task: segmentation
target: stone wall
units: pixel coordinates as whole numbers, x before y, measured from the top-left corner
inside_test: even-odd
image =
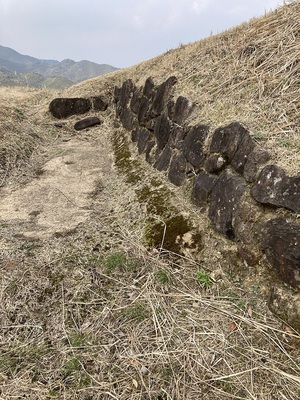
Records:
[[[152,79],[148,78],[143,87],[137,88],[132,80],[126,80],[121,87],[115,87],[114,96],[116,115],[127,130],[131,132],[132,141],[136,143],[139,154],[143,154],[148,162],[159,171],[163,171],[174,185],[181,186],[193,179],[193,186],[190,196],[201,212],[207,212],[214,229],[237,243],[237,247],[239,254],[248,266],[258,264],[262,258],[266,260],[282,282],[298,290],[300,286],[300,225],[296,217],[300,212],[300,175],[290,177],[282,168],[273,164],[269,153],[258,146],[245,126],[238,122],[234,122],[229,125],[221,127],[211,133],[209,125],[201,124],[191,126],[186,122],[193,111],[193,103],[182,95],[175,99],[173,93],[177,79],[172,76],[160,85],[155,85]]]
[[[166,175],[174,185],[188,188],[192,185],[189,196],[200,211],[207,214],[214,229],[236,244],[239,255],[248,267],[266,265],[273,271],[274,283],[270,290],[269,309],[300,331],[300,175],[290,176],[281,168],[273,163],[268,152],[257,145],[247,128],[237,121],[212,131],[208,125],[201,123],[192,127],[188,122],[194,106],[190,100],[182,96],[174,99],[174,89],[177,79],[172,76],[160,85],[155,85],[152,79],[148,78],[143,86],[139,88],[130,79],[125,81],[121,87],[115,87],[112,100],[115,107],[116,116],[130,135],[137,148],[138,153],[146,159],[149,164]],[[52,115],[59,119],[88,112],[104,111],[112,101],[102,96],[87,98],[55,98],[50,104],[49,109]],[[79,122],[80,130],[101,122],[96,117],[89,117]]]

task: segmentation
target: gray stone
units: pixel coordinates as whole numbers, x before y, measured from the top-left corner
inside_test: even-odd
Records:
[[[163,111],[167,111],[167,103],[168,103],[172,88],[177,82],[177,78],[174,76],[170,76],[167,80],[157,87],[154,96],[151,110],[152,114],[156,116],[160,115]]]
[[[180,186],[184,184],[186,180],[186,168],[187,164],[185,158],[182,154],[181,154],[174,156],[171,162],[170,168],[169,170],[168,177],[171,182],[172,183],[177,186]]]
[[[285,321],[297,331],[300,332],[300,293],[283,285],[275,285],[271,288],[270,295],[268,301],[268,306],[271,311],[278,317],[282,320]]]
[[[139,133],[139,128],[140,130],[139,126],[138,128],[133,129],[131,133],[131,136],[132,142],[136,142],[138,141]]]
[[[91,98],[92,104],[92,106],[93,110],[98,111],[105,111],[108,107],[109,102],[108,101],[104,96],[96,96]]]
[[[214,154],[205,160],[205,170],[210,173],[217,173],[224,169],[227,164],[227,163],[223,156],[219,154]]]
[[[283,169],[276,165],[266,165],[261,172],[255,184],[252,189],[252,195],[254,199],[260,203],[280,207],[284,207],[298,213],[300,212],[300,176],[289,177]]]
[[[130,108],[126,107],[122,108],[120,113],[119,115],[120,121],[121,121],[124,128],[128,130],[132,130],[134,127],[134,115]]]
[[[262,218],[263,211],[260,206],[256,203],[254,199],[246,193],[246,195],[241,198],[236,208],[234,216],[233,224],[234,232],[235,230],[236,239],[243,243],[256,245],[259,240],[258,236],[257,227],[258,223]]]
[[[282,217],[278,217],[263,224],[260,230],[260,239],[261,247],[267,258],[271,266],[281,280],[286,283],[294,287],[300,287],[300,224],[288,220]]]
[[[203,211],[206,207],[208,202],[213,188],[216,182],[217,178],[217,177],[209,174],[203,171],[199,173],[199,175],[195,178],[192,194],[192,199],[195,204]]]
[[[49,106],[49,111],[54,117],[59,119],[66,118],[73,115],[83,114],[87,112],[91,109],[91,103],[90,99],[82,98],[57,98],[52,100]]]
[[[173,153],[172,149],[168,146],[166,146],[157,160],[154,164],[154,168],[155,168],[160,171],[165,171],[168,169]]]
[[[186,98],[187,97],[179,96],[176,101],[173,119],[174,122],[179,125],[182,125],[191,113],[193,108],[193,102]]]
[[[230,164],[233,159],[244,137],[248,138],[249,134],[245,127],[238,122],[234,122],[227,126],[216,129],[213,135],[210,148],[210,153],[220,153]],[[239,164],[238,160],[236,160],[234,165],[238,166]],[[241,153],[238,158],[240,160]],[[246,159],[243,161],[246,162]]]
[[[188,162],[190,162],[193,166],[198,168],[203,166],[205,160],[205,156],[203,148],[204,142],[209,132],[208,126],[204,125],[197,125],[192,128],[187,134],[183,142],[182,148],[183,154]]]
[[[146,81],[143,90],[143,96],[144,96],[149,99],[151,99],[153,95],[154,86],[155,86],[152,78],[150,76]]]
[[[183,141],[186,135],[185,129],[178,125],[176,125],[171,128],[169,140],[169,145],[173,148],[180,149],[178,150],[182,149]]]
[[[142,96],[142,97],[140,100],[139,108],[138,113],[138,121],[140,125],[145,126],[151,117],[149,117],[149,110],[151,102],[150,101],[146,96]]]
[[[147,129],[143,128],[138,128],[137,138],[138,146],[138,153],[141,154],[146,150],[147,144],[150,138],[151,138],[151,134]]]
[[[162,112],[162,115],[157,118],[156,121],[154,130],[154,134],[156,138],[157,144],[157,148],[159,152],[164,148],[167,143],[169,139],[171,127],[170,122],[166,114]]]
[[[115,84],[113,95],[113,99],[115,103],[118,103],[121,97],[121,88],[116,85]]]
[[[240,131],[241,138],[237,149],[232,159],[230,164],[235,170],[237,172],[242,175],[243,175],[245,165],[248,159],[249,154],[254,150],[255,144],[247,130],[242,126],[240,126],[239,133]]]
[[[263,166],[270,160],[270,154],[266,151],[257,146],[253,149],[253,150],[248,156],[246,163],[245,163],[243,175],[245,179],[249,182],[254,182]]]
[[[95,126],[96,125],[100,125],[101,122],[99,118],[95,117],[88,117],[86,118],[81,120],[75,123],[74,128],[74,129],[78,131],[81,130],[91,127]]]
[[[169,100],[167,104],[167,114],[170,120],[173,120],[173,118],[175,110],[175,103],[173,99],[173,98]]]
[[[130,108],[133,113],[138,114],[140,106],[140,97],[141,99],[140,93],[138,89],[135,89],[132,96],[130,103]]]
[[[136,88],[132,80],[131,79],[127,79],[127,80],[123,82],[121,89],[119,104],[118,106],[121,108],[125,108],[129,103],[129,102],[131,99],[132,95],[136,89]]]
[[[150,140],[147,144],[146,146],[145,153],[146,156],[145,157],[147,162],[152,165],[155,161],[155,148],[156,142],[154,140]]]
[[[235,239],[235,232],[233,226],[233,220],[235,212],[240,200],[246,189],[246,184],[243,178],[237,175],[232,174],[226,169],[219,177],[212,190],[209,211],[209,217],[215,229],[223,234],[230,239]]]

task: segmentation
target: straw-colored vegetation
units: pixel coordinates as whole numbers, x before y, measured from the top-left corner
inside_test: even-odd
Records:
[[[190,204],[182,192],[167,182],[162,175],[148,168],[143,160],[136,158],[132,167],[124,167],[120,153],[125,148],[128,159],[135,157],[124,130],[115,126],[112,109],[98,116],[104,121],[101,126],[79,135],[71,129],[76,117],[67,120],[62,129],[55,128],[47,109],[50,100],[57,96],[56,92],[22,88],[1,88],[0,131],[0,184],[4,190],[11,187],[15,190],[43,174],[43,162],[53,157],[57,144],[75,138],[95,146],[107,146],[107,153],[115,151],[115,163],[108,174],[95,182],[94,191],[89,194],[91,215],[72,232],[57,233],[45,239],[24,237],[18,220],[0,221],[0,399],[114,399],[189,400],[208,399],[295,400],[300,398],[299,335],[283,321],[273,316],[267,308],[265,295],[272,281],[266,271],[254,267],[250,271],[236,255],[235,245],[211,230],[208,219]],[[208,122],[213,127],[237,120],[246,124],[257,141],[270,150],[275,161],[291,173],[299,173],[299,64],[300,3],[296,2],[262,18],[206,40],[172,50],[163,55],[128,69],[82,83],[69,89],[62,95],[79,96],[109,93],[115,83],[120,84],[128,77],[141,86],[149,75],[159,84],[172,73],[179,78],[175,93],[185,95],[198,104],[189,122]],[[180,254],[164,251],[164,242],[169,239],[164,228],[167,207],[193,230],[197,246]],[[154,237],[152,226],[160,226],[160,237]],[[99,159],[99,163],[108,163],[107,159]],[[151,217],[156,225],[150,225]]]
[[[152,76],[157,84],[171,75],[175,75],[178,79],[176,90],[177,95],[184,95],[195,102],[197,107],[192,116],[191,123],[209,123],[212,129],[236,120],[245,124],[259,144],[270,151],[275,162],[293,174],[299,173],[300,155],[300,119],[299,115],[300,101],[300,67],[299,63],[300,53],[300,25],[299,21],[300,3],[298,2],[282,7],[262,18],[252,20],[226,32],[188,45],[182,45],[158,57],[127,69],[118,71],[105,79],[96,79],[85,82],[69,89],[68,93],[89,94],[104,90],[109,84],[118,83],[120,86],[125,79],[130,78],[138,85],[144,84],[145,77]]]

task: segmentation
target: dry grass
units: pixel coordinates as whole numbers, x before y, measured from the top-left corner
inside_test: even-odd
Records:
[[[2,269],[0,286],[1,312],[0,398],[9,399],[23,397],[33,399],[59,398],[72,399],[271,399],[296,399],[300,396],[299,359],[299,336],[276,321],[254,291],[247,293],[229,283],[226,278],[216,279],[205,290],[196,276],[201,266],[191,260],[149,252],[139,244],[140,238],[121,227],[114,215],[104,219],[95,217],[85,229],[68,239],[58,239],[40,247],[38,243],[23,243],[24,248],[18,251],[28,256],[21,266],[11,264]],[[109,249],[105,252],[92,251],[92,245],[98,238],[102,241],[100,246]],[[109,239],[106,234],[108,224],[113,225],[113,233]]]
[[[34,150],[49,138],[55,134],[54,130],[45,130],[46,121],[45,110],[56,92],[48,90],[19,87],[0,87],[0,97],[1,101],[0,118],[0,187],[4,185],[12,172],[16,167],[19,171],[25,166]]]
[[[71,234],[46,240],[26,240],[16,236],[18,221],[0,222],[0,399],[121,399],[182,400],[205,399],[294,400],[300,398],[299,335],[269,312],[262,294],[264,281],[244,280],[242,265],[238,264],[226,239],[211,231],[205,218],[191,207],[189,213],[203,229],[205,247],[198,258],[185,257],[149,247],[145,240],[146,218],[144,205],[136,202],[136,190],[139,186],[131,187],[116,170],[109,187],[98,182],[92,195],[94,215]],[[114,84],[130,77],[141,86],[147,76],[152,76],[158,84],[171,74],[178,75],[177,95],[184,94],[198,104],[189,122],[209,122],[213,128],[236,119],[247,124],[255,138],[272,152],[274,159],[291,173],[299,173],[299,117],[296,111],[299,103],[299,1],[259,20],[255,20],[217,36],[170,51],[166,54],[128,69],[82,83],[66,91],[65,95],[93,95],[110,92]],[[56,93],[44,90],[0,88],[2,106],[0,111],[1,171],[0,183],[20,181],[26,164],[36,162],[29,156],[35,149],[47,152],[47,144],[59,135],[47,113],[47,106]],[[109,135],[114,133],[112,116],[107,112],[102,126]],[[188,207],[180,191],[174,190],[174,201],[183,209]],[[152,178],[141,176],[137,185],[146,185]],[[85,140],[96,140],[91,131],[84,135]],[[252,268],[251,275],[263,273]]]

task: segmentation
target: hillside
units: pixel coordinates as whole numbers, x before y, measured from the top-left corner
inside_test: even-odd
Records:
[[[38,87],[54,87],[50,85],[46,78],[51,78],[52,80],[56,77],[60,77],[55,84],[55,88],[62,89],[84,80],[97,76],[111,72],[118,69],[106,64],[99,64],[85,60],[77,62],[67,59],[60,62],[56,60],[44,60],[21,54],[8,47],[0,46],[0,61],[1,79],[0,84],[3,86],[7,85],[11,87],[12,79],[12,74],[14,74],[14,83],[18,86],[23,86],[25,81],[27,86]],[[32,79],[32,75],[41,77],[38,79]]]
[[[131,132],[123,128],[116,116],[115,86],[121,87],[127,78],[143,89],[147,77],[152,77],[157,89],[170,76],[178,77],[172,93],[173,97],[185,96],[196,104],[187,120],[187,125],[208,124],[212,130],[235,121],[243,123],[256,143],[269,151],[273,161],[282,167],[291,175],[299,175],[300,156],[299,125],[299,62],[300,2],[293,2],[261,18],[256,19],[216,36],[175,49],[137,65],[79,83],[60,93],[56,90],[12,87],[0,87],[0,332],[1,342],[0,365],[0,397],[4,399],[25,398],[36,400],[53,399],[134,399],[169,400],[300,399],[300,354],[299,321],[290,315],[299,315],[300,291],[282,283],[263,259],[255,265],[247,265],[238,255],[236,242],[228,239],[213,228],[207,215],[194,205],[187,196],[189,183],[181,188],[171,184],[164,173],[156,170],[140,155],[131,140]],[[110,104],[106,110],[56,119],[49,113],[49,104],[54,98],[63,97],[87,97],[104,96]],[[101,124],[82,131],[74,130],[74,124],[80,119],[91,115],[99,117]],[[276,287],[281,295],[279,312],[272,314],[270,293]],[[270,208],[260,209],[265,222],[272,214],[286,215],[286,210]],[[175,248],[167,248],[170,230]],[[298,227],[297,214],[290,212],[290,217]]]
[[[118,71],[107,78],[88,81],[74,87],[65,94],[87,96],[93,94],[95,85],[99,93],[116,84],[121,85],[125,79],[131,78],[137,86],[144,84],[147,77],[151,76],[155,82],[160,82],[172,75],[177,76],[176,94],[186,96],[196,104],[192,122],[209,123],[213,129],[236,120],[241,122],[247,126],[261,145],[271,151],[277,163],[293,173],[299,173],[300,155],[299,147],[300,125],[299,108],[300,104],[299,91],[299,56],[300,52],[299,33],[299,1],[279,9],[263,18],[253,20],[216,36],[171,50],[164,54],[130,68]]]

